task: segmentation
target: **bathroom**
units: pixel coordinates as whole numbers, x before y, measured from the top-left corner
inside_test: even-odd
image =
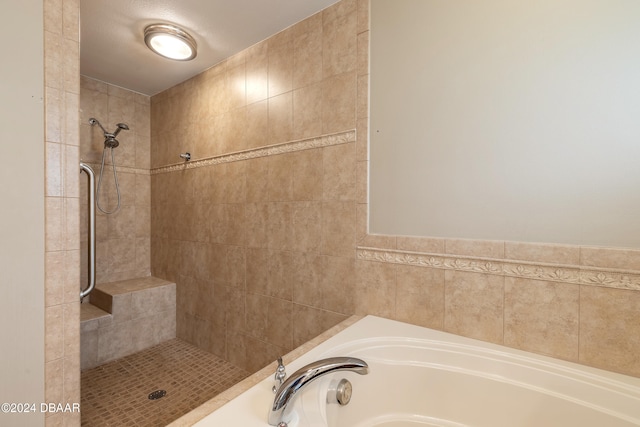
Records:
[[[367,204],[368,150],[366,141],[368,117],[368,1],[342,1],[325,12],[322,21],[310,19],[268,40],[269,51],[260,44],[229,59],[224,64],[149,100],[150,133],[134,129],[155,144],[148,161],[125,167],[149,168],[149,237],[139,237],[141,261],[154,276],[178,282],[176,335],[252,372],[352,314],[373,314],[636,376],[640,375],[636,319],[640,295],[632,288],[587,285],[567,276],[566,280],[498,276],[478,271],[448,270],[402,263],[402,253],[445,254],[453,260],[486,259],[523,262],[529,266],[562,265],[564,272],[601,272],[608,278],[620,271],[640,271],[639,250],[507,241],[409,237],[367,234]],[[30,364],[44,394],[37,401],[80,402],[80,343],[78,289],[80,282],[81,249],[78,163],[82,141],[91,130],[80,113],[81,78],[79,70],[78,1],[44,2],[45,141],[33,154],[46,159],[45,197],[41,199],[45,227],[40,238],[45,246],[41,287],[32,289],[42,305],[32,310],[47,326],[35,325],[41,337],[33,342],[42,361]],[[237,79],[240,70],[259,79],[272,55],[279,55],[288,84],[274,86],[268,98],[263,90],[247,91],[244,102],[235,98],[224,101],[226,105],[202,105],[218,74]],[[322,135],[335,135],[325,146],[175,171],[161,169],[179,162],[179,154],[190,150],[195,160],[291,141],[311,141]],[[330,59],[308,69],[296,66],[295,51],[301,42],[313,53],[319,46],[330,45]],[[197,223],[212,213],[226,226],[199,237]],[[46,413],[46,424],[80,424],[78,413]],[[329,33],[337,27],[348,30],[329,40],[315,37],[320,31]],[[223,121],[216,108],[236,112]],[[294,106],[301,102],[309,116],[299,116]],[[112,89],[112,96],[125,99],[130,95]],[[208,145],[208,140],[224,140],[226,145]],[[208,289],[204,302],[196,289]],[[304,57],[307,65],[321,59]],[[122,142],[132,138],[123,131]],[[116,121],[132,121],[129,115]],[[137,152],[124,157],[136,159]]]

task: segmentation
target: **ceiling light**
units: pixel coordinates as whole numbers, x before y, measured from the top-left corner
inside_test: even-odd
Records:
[[[146,27],[144,31],[144,39],[146,44],[151,50],[160,55],[170,59],[184,61],[190,60],[196,57],[197,53],[197,46],[195,41],[192,36],[177,26],[169,24],[153,24]]]

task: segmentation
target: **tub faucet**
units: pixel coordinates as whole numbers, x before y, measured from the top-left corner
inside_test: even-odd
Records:
[[[338,371],[352,371],[362,375],[368,374],[369,370],[367,363],[360,359],[349,357],[333,357],[313,362],[303,367],[291,375],[285,382],[281,384],[276,393],[273,404],[269,412],[268,423],[273,426],[286,427],[286,422],[289,421],[295,397],[298,393],[310,383],[316,379],[328,374]]]

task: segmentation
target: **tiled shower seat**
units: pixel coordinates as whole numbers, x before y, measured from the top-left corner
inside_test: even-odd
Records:
[[[81,311],[81,369],[85,370],[122,357],[132,354],[176,337],[176,284],[153,277],[140,278],[97,285],[95,290],[90,295],[90,304],[82,304]]]

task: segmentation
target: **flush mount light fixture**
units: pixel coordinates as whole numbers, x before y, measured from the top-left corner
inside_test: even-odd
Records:
[[[146,27],[144,31],[144,39],[146,44],[151,50],[160,55],[173,60],[186,61],[195,58],[197,54],[197,46],[195,41],[191,35],[177,26],[170,24],[153,24]]]

